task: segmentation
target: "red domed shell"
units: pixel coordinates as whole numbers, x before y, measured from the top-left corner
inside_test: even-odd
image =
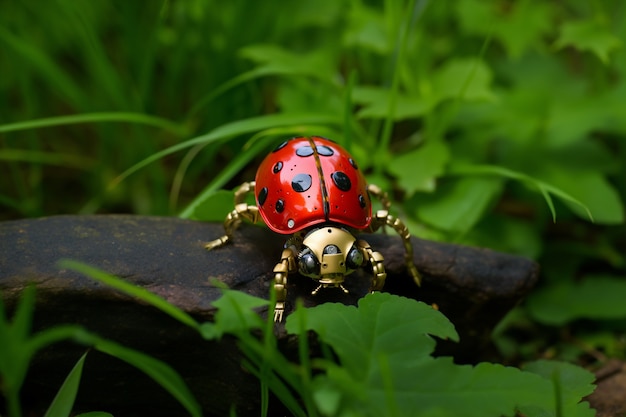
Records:
[[[280,234],[290,234],[320,223],[331,222],[358,229],[366,229],[371,223],[371,204],[365,180],[357,165],[347,151],[332,141],[319,137],[297,137],[283,143],[265,158],[257,170],[255,192],[257,205],[263,219],[270,229]]]

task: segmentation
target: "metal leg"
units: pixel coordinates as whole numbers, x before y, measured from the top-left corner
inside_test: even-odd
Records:
[[[255,184],[254,182],[246,182],[241,185],[235,193],[235,209],[228,214],[224,222],[225,235],[206,244],[205,247],[208,251],[222,246],[228,242],[231,239],[234,232],[242,222],[245,219],[253,223],[257,223],[259,215],[258,207],[249,205],[245,201],[247,195],[254,190]]]
[[[405,263],[409,273],[417,285],[421,286],[421,277],[413,261],[413,247],[410,238],[410,233],[406,225],[398,218],[392,215],[388,211],[390,204],[387,194],[378,187],[374,185],[368,185],[368,192],[379,199],[385,209],[377,211],[373,219],[371,228],[374,231],[381,227],[388,226],[394,229],[402,239],[405,249]]]
[[[274,274],[274,290],[276,293],[276,304],[274,312],[274,322],[282,322],[285,308],[287,292],[287,283],[288,273],[296,271],[296,256],[292,248],[287,248],[283,250],[281,257],[281,261],[277,263],[273,270]]]
[[[376,251],[373,251],[367,242],[363,240],[359,240],[357,243],[364,255],[365,260],[368,262],[372,270],[372,274],[374,275],[370,288],[370,292],[382,290],[387,276],[383,263],[384,259],[382,254]]]

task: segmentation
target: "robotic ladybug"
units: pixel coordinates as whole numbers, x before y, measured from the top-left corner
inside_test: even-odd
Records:
[[[382,290],[386,277],[382,254],[372,249],[366,241],[356,238],[355,233],[359,231],[373,232],[386,225],[391,227],[401,236],[405,249],[405,261],[409,272],[416,284],[420,286],[420,276],[412,260],[413,250],[408,229],[401,220],[388,213],[390,203],[385,192],[375,185],[367,185],[363,175],[348,152],[335,143],[325,138],[315,137],[297,137],[282,143],[265,158],[259,167],[254,182],[245,182],[235,193],[235,208],[226,218],[224,224],[226,234],[204,246],[209,251],[227,243],[244,218],[253,223],[259,221],[259,214],[267,226],[276,233],[290,235],[285,243],[280,261],[274,268],[274,287],[277,299],[274,317],[274,322],[282,321],[286,300],[288,275],[297,272],[314,280],[320,285],[311,294],[316,295],[321,289],[335,287],[348,292],[342,285],[346,276],[361,267],[367,267],[374,274],[370,291]],[[373,214],[370,197],[377,197],[381,202],[383,209]],[[246,197],[250,192],[254,192],[257,206],[245,204]]]

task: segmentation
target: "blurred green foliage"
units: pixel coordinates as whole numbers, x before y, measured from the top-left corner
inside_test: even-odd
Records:
[[[381,1],[333,0],[215,2],[206,0],[152,2],[51,0],[46,2],[0,2],[0,202],[3,219],[64,213],[131,212],[142,214],[174,214],[204,220],[219,220],[232,208],[224,191],[253,178],[256,164],[277,142],[289,136],[319,134],[332,138],[350,150],[370,179],[394,194],[395,208],[417,236],[483,246],[531,257],[540,261],[545,275],[539,291],[498,333],[498,343],[506,354],[550,354],[558,324],[567,323],[585,343],[565,343],[588,346],[575,352],[575,359],[595,349],[626,357],[624,308],[593,308],[605,300],[626,299],[624,204],[626,193],[626,3],[607,0],[552,2],[536,0]],[[508,343],[520,332],[528,332],[528,317],[533,318],[533,344]],[[578,331],[579,320],[594,320],[592,328]]]

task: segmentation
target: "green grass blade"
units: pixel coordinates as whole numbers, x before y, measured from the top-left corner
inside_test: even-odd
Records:
[[[233,137],[272,128],[290,126],[320,124],[338,124],[338,117],[325,114],[272,114],[270,115],[262,116],[245,119],[222,125],[208,133],[188,140],[165,149],[150,156],[137,163],[118,176],[110,185],[111,188],[126,178],[140,169],[166,156],[187,148],[202,144],[216,143]]]
[[[18,305],[14,314],[11,329],[12,336],[14,340],[18,340],[21,342],[25,341],[29,336],[31,330],[31,326],[35,305],[35,293],[36,291],[34,286],[29,286],[24,289],[21,295]]]
[[[175,398],[176,398],[192,417],[198,417],[202,415],[201,407],[189,389],[180,375],[165,363],[143,353],[104,339],[98,338],[94,336],[94,348],[124,361],[137,368],[149,376]]]
[[[141,113],[123,112],[99,112],[37,119],[22,122],[0,125],[0,133],[43,128],[64,125],[111,122],[117,122],[141,124],[150,126],[165,130],[178,136],[184,136],[188,133],[183,126],[166,119]]]
[[[96,268],[80,262],[67,259],[64,259],[58,262],[60,267],[70,269],[81,273],[95,280],[110,286],[132,297],[136,297],[149,304],[157,308],[166,314],[184,324],[197,330],[199,325],[192,317],[182,310],[168,302],[159,296],[145,289],[127,282],[115,276]]]
[[[75,105],[83,104],[85,96],[79,87],[66,71],[58,66],[53,60],[33,44],[14,35],[2,25],[0,25],[0,40],[11,49],[20,57],[26,61],[45,79],[52,85],[56,86],[59,91]]]
[[[87,352],[82,355],[72,369],[59,389],[48,409],[46,412],[44,417],[69,417],[73,407],[78,390],[82,374],[83,367]]]
[[[33,151],[22,149],[0,149],[0,160],[8,161],[25,162],[40,164],[75,168],[83,170],[88,170],[92,168],[96,161],[77,155],[62,153],[39,151]]]
[[[322,127],[316,128],[312,126],[299,126],[295,127],[274,128],[265,130],[256,134],[248,141],[249,147],[242,152],[221,171],[192,201],[183,209],[179,215],[182,218],[190,218],[198,206],[222,187],[247,165],[251,160],[267,147],[272,138],[289,135],[302,134],[315,130],[319,134],[323,134],[326,128]]]
[[[524,184],[530,188],[538,189],[544,198],[552,214],[554,220],[556,220],[556,212],[550,194],[555,196],[562,200],[579,206],[584,209],[591,221],[593,221],[593,217],[588,207],[584,204],[564,191],[558,188],[523,173],[512,170],[504,167],[491,165],[480,165],[458,164],[450,168],[450,174],[457,175],[495,175],[516,180]]]

